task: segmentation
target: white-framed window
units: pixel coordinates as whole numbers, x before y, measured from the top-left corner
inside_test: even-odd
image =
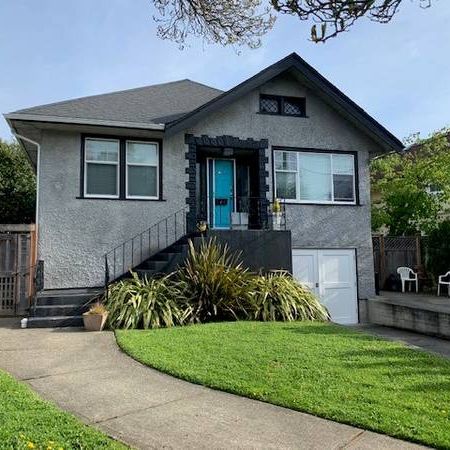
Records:
[[[279,150],[274,150],[274,174],[275,196],[290,202],[303,203],[346,204],[356,204],[355,158],[354,154],[343,153]]]
[[[159,199],[159,148],[158,143],[133,140],[126,140],[126,197],[133,199]]]
[[[119,153],[120,145],[119,140],[115,139],[91,138],[86,138],[84,144],[84,152],[85,156],[84,167],[85,176],[84,177],[84,193],[85,197],[119,198]]]

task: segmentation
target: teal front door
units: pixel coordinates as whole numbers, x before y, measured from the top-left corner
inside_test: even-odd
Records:
[[[213,228],[229,229],[231,226],[231,216],[233,211],[234,201],[234,160],[215,159],[213,162],[213,194],[212,198]]]

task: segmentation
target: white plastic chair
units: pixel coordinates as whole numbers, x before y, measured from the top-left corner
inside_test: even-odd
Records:
[[[447,272],[447,273],[438,277],[438,288],[437,295],[440,296],[440,289],[441,285],[447,285],[447,287],[449,298],[450,296],[450,271]],[[447,282],[443,280],[446,278],[449,277]]]
[[[405,290],[405,286],[406,282],[414,283],[415,281],[416,287],[416,293],[418,293],[418,274],[414,272],[411,268],[405,267],[398,267],[396,272],[400,275],[402,286],[402,291],[404,294]],[[411,289],[411,284],[410,286],[410,291]]]

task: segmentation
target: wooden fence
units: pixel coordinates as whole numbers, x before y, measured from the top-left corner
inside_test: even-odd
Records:
[[[36,234],[34,225],[0,225],[0,316],[21,314],[30,306],[33,293],[33,280],[35,261],[36,257],[35,252],[35,244]]]
[[[415,269],[422,266],[421,238],[419,235],[415,236],[392,236],[374,235],[372,238],[373,243],[374,263],[375,271],[379,276],[379,287],[383,289],[389,276],[396,273],[398,267],[403,266],[409,267]]]

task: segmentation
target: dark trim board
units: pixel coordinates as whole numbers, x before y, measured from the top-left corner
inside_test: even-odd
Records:
[[[163,198],[163,140],[159,138],[144,138],[140,137],[102,134],[80,133],[81,140],[80,157],[80,174],[79,183],[80,193],[77,199],[96,200],[147,201],[165,201]],[[85,168],[85,138],[114,139],[119,141],[119,198],[90,197],[86,197],[84,194]],[[132,198],[126,198],[126,141],[133,141],[150,142],[154,142],[158,143],[158,178],[159,184],[158,189],[158,199]]]
[[[348,154],[354,156],[355,189],[355,203],[322,203],[318,202],[316,203],[312,202],[302,203],[303,202],[284,200],[285,204],[306,206],[311,205],[349,207],[361,206],[360,200],[359,169],[358,152],[354,151],[350,151],[309,148],[282,146],[275,146],[271,146],[271,167],[272,197],[275,202],[275,175],[274,152],[277,151],[289,151],[331,154]]]

